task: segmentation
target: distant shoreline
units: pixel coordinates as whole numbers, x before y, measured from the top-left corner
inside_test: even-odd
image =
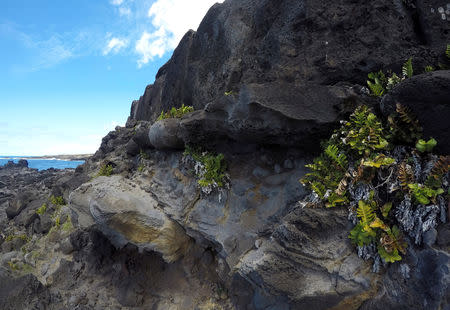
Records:
[[[16,159],[35,160],[62,160],[71,161],[86,160],[94,154],[75,154],[73,155],[53,155],[33,156],[0,156],[0,158],[7,159]]]

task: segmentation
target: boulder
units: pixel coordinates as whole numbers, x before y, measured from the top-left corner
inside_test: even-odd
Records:
[[[36,210],[42,206],[46,201],[46,199],[39,199],[33,201],[29,203],[25,209],[18,215],[14,218],[15,224],[27,227],[33,224],[34,220],[38,218],[38,214],[36,214]]]
[[[9,219],[11,219],[18,215],[22,210],[26,208],[29,203],[37,198],[37,192],[33,191],[25,191],[17,194],[17,196],[11,201],[10,201],[9,205],[6,209],[6,213]]]
[[[386,117],[395,110],[396,103],[399,103],[410,108],[413,113],[418,119],[423,128],[423,134],[426,140],[433,136],[438,142],[436,150],[445,154],[450,154],[450,121],[450,70],[442,70],[418,75],[411,78],[407,79],[398,85],[391,91],[383,97],[381,104],[381,110]]]
[[[16,278],[11,275],[5,268],[0,267],[0,309],[46,309],[50,303],[50,293],[46,287],[42,285],[34,275],[29,274]]]
[[[72,193],[69,204],[71,208],[75,213],[75,219],[82,228],[86,229],[96,224],[103,234],[108,237],[112,244],[119,248],[129,243],[135,244],[142,249],[151,250],[161,253],[165,260],[169,262],[177,260],[184,255],[189,248],[191,242],[181,226],[169,218],[160,208],[157,201],[148,193],[138,188],[132,183],[121,176],[116,175],[109,177],[99,177],[88,183],[84,184]]]
[[[148,135],[150,143],[157,149],[184,149],[184,143],[180,136],[180,120],[176,118],[170,118],[168,119],[164,119],[156,122],[150,127]]]

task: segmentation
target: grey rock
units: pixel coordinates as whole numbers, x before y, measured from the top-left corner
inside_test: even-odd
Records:
[[[329,133],[336,122],[343,117],[344,112],[350,112],[351,106],[345,105],[344,102],[364,102],[363,98],[358,97],[349,86],[328,86],[310,85],[301,87],[278,82],[272,82],[261,85],[257,84],[242,85],[238,98],[227,96],[221,97],[207,105],[204,111],[196,111],[184,117],[181,121],[181,136],[186,144],[194,144],[213,145],[226,139],[247,143],[272,144],[286,146],[293,146],[300,145],[311,150],[318,149],[319,145],[317,141],[323,138]]]
[[[181,130],[180,125],[180,120],[176,118],[171,118],[158,121],[151,126],[148,134],[150,143],[157,149],[180,149],[184,148],[184,143],[180,136],[179,130]]]
[[[432,228],[430,229],[424,233],[423,238],[423,243],[428,246],[432,246],[436,241],[437,237],[437,230],[434,228]]]
[[[50,300],[48,289],[43,286],[33,275],[29,274],[15,279],[7,270],[0,266],[0,309],[29,309],[29,306],[39,302],[36,299],[37,297],[44,307],[48,306]]]
[[[134,244],[143,249],[157,251],[169,262],[177,260],[185,254],[189,248],[191,243],[183,228],[164,214],[158,206],[158,202],[148,193],[137,187],[131,182],[120,176],[116,175],[109,177],[99,177],[90,182],[83,185],[73,192],[70,198],[70,207],[76,214],[77,221],[81,228],[88,228],[96,224],[116,247],[121,248],[129,242]]]
[[[18,194],[10,203],[6,210],[6,213],[9,219],[11,219],[18,215],[22,210],[26,208],[29,203],[33,200],[36,199],[37,193],[34,191],[26,191]]]

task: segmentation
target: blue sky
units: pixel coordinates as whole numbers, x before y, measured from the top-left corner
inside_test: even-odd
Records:
[[[153,82],[157,71],[169,58],[182,36],[190,29],[196,29],[209,7],[219,0],[42,0],[0,0],[0,155],[46,155],[92,153],[99,147],[102,137],[117,125],[123,126],[129,114],[132,100],[139,99],[147,85]]]

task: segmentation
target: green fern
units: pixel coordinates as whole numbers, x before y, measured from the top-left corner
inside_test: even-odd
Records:
[[[449,58],[450,60],[450,44],[447,44],[446,50],[445,53],[448,59]]]
[[[341,132],[345,133],[346,137],[343,139],[352,149],[357,151],[359,155],[369,156],[372,151],[386,148],[388,144],[384,134],[384,130],[381,123],[378,119],[367,106],[359,106],[351,116],[349,121],[345,125]]]
[[[427,72],[431,72],[435,71],[435,68],[433,66],[429,65],[426,66],[424,71]]]
[[[402,68],[402,72],[403,78],[411,78],[413,75],[413,69],[412,62],[412,58],[410,58],[403,64]]]
[[[336,145],[329,145],[325,150],[325,154],[333,160],[339,167],[343,169],[347,169],[347,158],[345,154],[341,153]]]
[[[381,97],[384,94],[386,89],[387,81],[385,74],[381,70],[378,72],[372,72],[368,74],[368,76],[369,80],[367,80],[367,84],[373,96]]]
[[[191,106],[185,106],[183,103],[182,106],[179,108],[172,107],[170,110],[165,113],[163,110],[157,120],[159,121],[160,120],[170,118],[180,118],[186,114],[187,114],[194,111],[194,108]]]
[[[416,202],[417,202],[423,205],[428,205],[431,201],[435,202],[437,196],[445,192],[442,188],[434,189],[431,188],[425,185],[414,183],[412,184],[408,184],[408,186],[412,195]]]
[[[379,168],[382,166],[389,166],[395,163],[395,159],[393,158],[388,157],[383,154],[380,154],[376,156],[372,159],[366,160],[365,159],[362,163],[363,166],[370,167]]]
[[[401,82],[401,79],[396,73],[392,73],[388,80],[386,87],[387,90],[392,90],[395,86]]]
[[[375,217],[375,213],[372,205],[373,205],[374,202],[367,203],[362,200],[358,201],[357,216],[360,220],[360,222],[363,226],[365,231],[370,231],[370,224],[374,221]]]
[[[376,235],[373,231],[367,232],[369,231],[365,231],[363,225],[359,222],[350,232],[349,237],[352,241],[355,244],[359,246],[368,245],[373,242]]]

